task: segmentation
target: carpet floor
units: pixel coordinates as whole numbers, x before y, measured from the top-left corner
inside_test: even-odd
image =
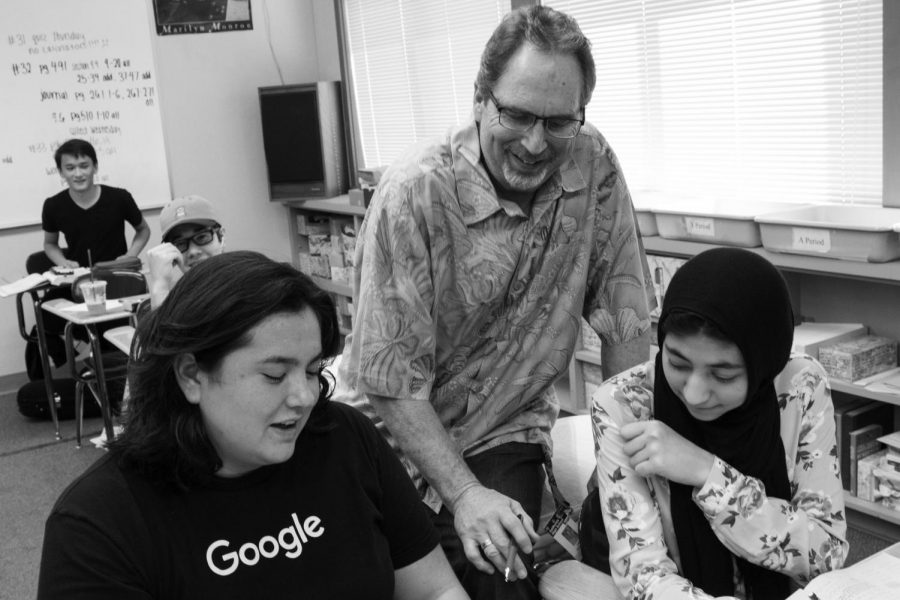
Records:
[[[88,441],[102,432],[101,418],[85,419],[83,447],[78,449],[75,442],[75,423],[72,419],[60,422],[60,440],[56,440],[52,422],[29,419],[19,414],[16,403],[16,394],[14,390],[0,393],[0,583],[0,600],[22,600],[35,598],[45,520],[57,498],[70,482],[104,453]]]

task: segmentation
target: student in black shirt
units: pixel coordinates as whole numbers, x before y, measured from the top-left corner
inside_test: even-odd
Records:
[[[69,187],[44,201],[42,212],[42,227],[44,231],[44,249],[49,259],[59,267],[88,267],[88,249],[93,262],[108,261],[127,256],[138,256],[149,240],[150,228],[129,192],[123,189],[94,183],[98,165],[95,149],[88,141],[71,138],[59,147],[54,156],[58,171]],[[131,245],[127,247],[123,225],[126,220],[136,230]],[[64,255],[59,243],[60,232],[65,236],[68,253]]]
[[[323,375],[323,364],[339,350],[339,331],[333,300],[306,276],[287,264],[276,263],[257,253],[240,251],[214,256],[187,271],[162,304],[139,323],[129,375],[132,393],[124,433],[109,446],[109,452],[64,491],[47,521],[39,579],[38,599],[85,597],[97,599],[293,598],[462,600],[468,598],[448,564],[431,521],[398,458],[368,419],[347,405],[329,401],[331,384]]]

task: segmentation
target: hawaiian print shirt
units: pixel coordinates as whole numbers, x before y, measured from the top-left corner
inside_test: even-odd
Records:
[[[607,344],[631,340],[649,329],[653,289],[630,198],[615,155],[602,136],[587,124],[573,143],[570,159],[536,193],[529,216],[517,204],[499,199],[482,163],[475,121],[436,141],[416,148],[384,174],[360,230],[355,258],[356,320],[338,371],[354,398],[343,398],[375,417],[363,394],[428,401],[461,453],[469,456],[507,442],[538,443],[550,448],[550,431],[559,410],[551,384],[567,370],[583,316]],[[442,502],[409,462],[405,461],[427,504],[437,511]]]
[[[717,457],[706,483],[693,491],[693,501],[702,509],[719,540],[735,554],[753,563],[788,575],[801,586],[820,573],[842,567],[848,549],[843,495],[838,463],[832,402],[825,372],[819,363],[807,355],[795,354],[774,382],[781,410],[781,431],[792,494],[790,499],[768,498],[760,481],[740,473]],[[614,581],[624,598],[653,600],[711,598],[679,574],[679,552],[672,523],[668,480],[657,476],[642,478],[630,468],[618,430],[623,424],[653,419],[653,361],[606,381],[593,396],[592,417],[599,488],[604,520],[610,544],[610,565]],[[736,598],[748,598],[736,568]]]

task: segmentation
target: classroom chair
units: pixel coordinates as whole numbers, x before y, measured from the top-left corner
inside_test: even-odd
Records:
[[[75,400],[76,444],[80,449],[83,426],[83,408],[84,388],[87,387],[100,405],[104,423],[110,423],[112,418],[109,394],[105,393],[108,381],[125,380],[127,372],[127,357],[117,350],[113,353],[101,353],[97,356],[96,348],[100,348],[100,334],[95,326],[84,326],[91,341],[92,353],[84,360],[85,368],[80,370],[75,367],[75,359],[73,327],[70,322],[66,327],[66,351],[72,377],[76,380]],[[139,272],[128,270],[116,270],[94,269],[93,278],[105,280],[107,284],[107,299],[116,299],[145,294],[149,291],[145,276]],[[79,284],[92,276],[88,274],[76,279],[72,284],[73,297],[76,302],[83,302]],[[97,373],[97,361],[102,361],[101,365],[104,373],[104,381],[100,383]]]

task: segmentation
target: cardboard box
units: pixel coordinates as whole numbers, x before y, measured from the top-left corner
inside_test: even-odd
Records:
[[[865,325],[856,323],[804,322],[794,327],[792,351],[805,353],[817,359],[819,358],[819,347],[864,336],[868,333],[868,329]]]
[[[870,335],[819,347],[819,361],[823,366],[830,376],[852,382],[892,368],[897,366],[897,341],[888,338]]]

